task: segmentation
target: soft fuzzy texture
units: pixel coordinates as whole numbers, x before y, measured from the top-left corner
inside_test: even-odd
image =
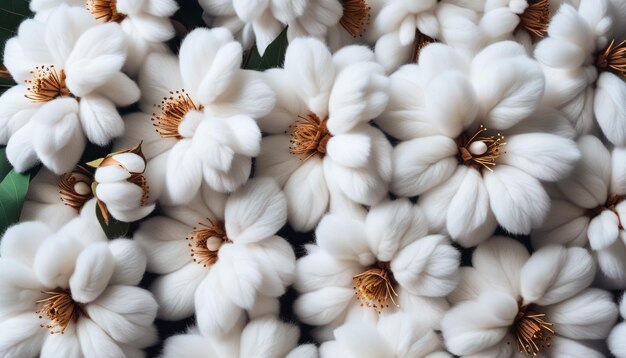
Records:
[[[126,36],[128,44],[128,56],[124,68],[126,72],[135,75],[147,55],[152,52],[165,52],[166,48],[163,43],[171,39],[175,34],[174,28],[169,18],[179,9],[175,0],[105,0],[120,16],[119,20],[104,17],[97,20],[101,22],[112,21],[119,23]],[[86,7],[85,0],[32,0],[29,7],[36,14],[36,18],[44,20],[50,16],[53,10],[63,3],[72,6]],[[100,13],[96,14],[92,12],[93,16],[104,16]]]
[[[0,244],[0,330],[6,333],[0,343],[0,355],[4,357],[71,357],[78,356],[97,357],[112,356],[119,357],[128,356],[139,357],[143,355],[142,349],[155,343],[158,335],[153,324],[157,310],[157,303],[149,292],[136,286],[142,278],[146,263],[145,255],[134,241],[123,239],[107,240],[100,228],[95,217],[95,200],[86,205],[82,215],[74,219],[55,232],[42,222],[25,222],[12,227],[6,232]],[[35,301],[49,297],[42,290],[58,290],[59,288],[71,290],[71,299],[80,304],[85,313],[78,313],[78,318],[69,322],[64,333],[49,334],[61,328],[50,329],[39,326],[52,323],[45,312],[34,313],[43,307]]]
[[[264,76],[276,92],[277,98],[276,106],[270,114],[259,121],[261,129],[270,134],[262,140],[261,151],[257,159],[255,176],[274,177],[284,190],[287,198],[289,213],[289,224],[298,231],[311,231],[327,210],[335,211],[353,211],[356,204],[374,205],[386,195],[391,173],[391,146],[383,133],[367,123],[382,112],[388,101],[388,80],[382,67],[374,61],[374,53],[362,46],[348,46],[332,55],[323,43],[314,39],[296,39],[287,48],[284,69],[273,69],[265,72]],[[324,121],[327,136],[323,151],[306,156],[292,153],[295,128],[310,114]]]
[[[391,75],[390,102],[385,112],[376,121],[383,130],[401,142],[394,149],[391,191],[400,196],[419,196],[419,201],[435,231],[447,233],[463,246],[473,246],[491,236],[498,224],[511,233],[526,234],[543,222],[550,205],[549,198],[540,181],[554,182],[569,175],[580,155],[575,143],[570,139],[575,134],[566,119],[556,111],[538,106],[543,95],[544,79],[539,64],[528,57],[523,47],[517,43],[506,41],[490,45],[473,57],[468,57],[449,46],[441,44],[431,44],[422,49],[418,65],[406,65]],[[502,134],[506,143],[491,168],[466,166],[460,159],[460,136],[472,137],[479,128],[482,124],[489,130],[486,135]]]
[[[626,358],[626,322],[623,321],[626,317],[626,301],[622,295],[619,307],[619,310],[622,321],[613,328],[608,338],[608,345],[611,352],[615,357],[620,358]]]
[[[535,56],[543,65],[546,76],[546,91],[544,102],[551,106],[560,108],[573,124],[579,134],[590,134],[598,125],[602,132],[613,144],[622,146],[626,144],[626,83],[623,75],[602,69],[596,65],[598,51],[602,52],[613,39],[617,46],[624,38],[619,37],[623,32],[623,28],[619,26],[620,12],[616,10],[609,0],[581,0],[578,6],[563,4],[552,18],[548,31],[549,36],[538,44],[535,51]]]
[[[323,343],[320,347],[320,358],[335,358],[339,357],[352,358],[408,357],[419,358],[451,358],[451,355],[444,351],[439,336],[431,329],[419,323],[418,318],[399,312],[382,315],[377,324],[357,323],[346,323],[333,331],[334,339]]]
[[[594,279],[595,267],[591,255],[583,248],[565,248],[561,246],[546,246],[529,255],[525,247],[517,241],[503,237],[494,237],[477,247],[472,256],[472,267],[463,267],[460,272],[459,285],[449,298],[453,306],[444,316],[441,327],[446,347],[452,353],[460,356],[505,358],[519,356],[516,346],[517,340],[511,329],[520,308],[528,305],[531,312],[545,315],[544,320],[554,324],[555,335],[551,337],[552,343],[550,348],[540,349],[539,354],[544,357],[603,357],[602,353],[595,350],[589,343],[606,339],[619,313],[610,292],[588,287]]]
[[[598,282],[610,289],[626,289],[626,233],[621,224],[626,217],[626,202],[623,197],[626,193],[626,149],[622,148],[607,149],[597,137],[583,136],[577,141],[583,157],[570,177],[558,183],[551,192],[552,206],[544,225],[533,232],[531,236],[534,247],[538,248],[546,245],[557,244],[573,247],[583,247],[591,249],[598,264]]]
[[[301,294],[294,304],[294,310],[304,323],[322,327],[316,332],[317,338],[328,339],[334,328],[346,322],[357,320],[376,322],[378,316],[374,308],[364,307],[356,297],[354,276],[365,272],[379,263],[389,263],[388,271],[394,277],[391,281],[397,296],[392,293],[387,307],[382,308],[383,313],[400,311],[420,318],[420,323],[431,328],[437,328],[443,311],[448,308],[444,297],[454,289],[458,281],[459,252],[451,246],[448,239],[441,235],[428,235],[428,228],[424,215],[420,209],[404,198],[393,201],[384,201],[372,208],[367,215],[359,218],[336,214],[327,214],[316,228],[316,245],[307,245],[307,255],[298,260],[295,287]]]
[[[169,320],[178,320],[196,313],[199,329],[206,335],[223,334],[231,330],[246,312],[250,312],[260,302],[282,295],[293,279],[295,268],[295,256],[287,241],[274,234],[285,224],[287,215],[284,195],[272,179],[253,179],[244,187],[227,197],[221,194],[203,192],[202,197],[185,206],[166,206],[162,207],[164,215],[151,218],[142,223],[134,237],[148,255],[148,271],[162,275],[153,282],[151,289],[160,305],[159,317]],[[217,244],[216,253],[216,262],[210,263],[203,262],[193,235],[196,229],[214,229],[223,223],[224,235],[228,240]],[[192,248],[196,253],[192,257]]]
[[[11,88],[0,97],[0,144],[7,144],[7,156],[12,165],[22,173],[40,162],[58,175],[69,171],[76,165],[85,147],[86,140],[98,145],[103,146],[124,133],[124,124],[115,106],[127,106],[138,100],[140,94],[137,85],[121,71],[126,58],[126,42],[124,34],[119,25],[115,23],[99,24],[86,9],[61,5],[51,11],[49,18],[44,22],[29,18],[20,25],[17,36],[7,42],[4,55],[4,64],[18,85]],[[24,81],[33,80],[32,70],[53,65],[59,77],[62,70],[66,74],[65,89],[72,95],[66,95],[60,92],[58,96],[37,101],[24,97],[32,94],[27,88],[34,86]]]
[[[277,358],[318,358],[317,348],[313,344],[298,345],[299,331],[298,327],[280,321],[274,317],[266,315],[253,319],[243,327],[237,329],[225,336],[214,336],[202,334],[196,327],[189,328],[187,333],[173,336],[166,340],[163,354],[163,358],[176,358],[180,357],[193,358],[227,358],[250,357]]]
[[[127,130],[124,137],[114,144],[116,148],[131,147],[143,140],[143,150],[148,162],[147,178],[151,183],[151,194],[165,204],[184,204],[197,197],[202,186],[220,192],[232,192],[244,184],[250,175],[252,158],[260,152],[261,133],[254,118],[267,114],[274,105],[274,94],[257,73],[240,69],[242,58],[242,49],[225,27],[212,29],[197,29],[188,34],[181,46],[179,58],[168,54],[153,53],[148,56],[139,74],[139,81],[142,92],[140,106],[144,113],[134,113],[127,116]],[[164,136],[154,129],[159,122],[156,116],[168,114],[155,106],[179,96],[193,102],[194,107],[184,111],[184,117],[175,123],[172,135]],[[154,113],[152,123],[148,113]]]

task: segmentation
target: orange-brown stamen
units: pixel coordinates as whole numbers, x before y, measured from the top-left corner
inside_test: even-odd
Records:
[[[200,105],[196,105],[188,94],[183,89],[179,91],[169,91],[170,97],[164,97],[160,104],[154,106],[160,109],[160,113],[153,113],[152,118],[153,124],[162,138],[174,138],[181,139],[182,137],[178,130],[179,125],[187,113],[193,110],[200,111],[204,108]]]
[[[23,95],[27,98],[34,102],[47,102],[62,96],[73,96],[67,87],[65,82],[66,76],[64,70],[57,71],[54,65],[47,66],[39,66],[33,71],[31,71],[33,78],[25,81],[26,84],[30,85],[26,90],[30,93]]]
[[[541,38],[547,33],[548,24],[549,24],[552,12],[551,12],[549,0],[528,0],[529,5],[526,9],[520,16],[520,26],[535,36]]]
[[[35,312],[38,314],[40,319],[44,319],[44,314],[49,320],[49,324],[41,324],[41,327],[49,329],[51,334],[55,334],[59,333],[63,334],[70,323],[77,320],[81,311],[79,304],[74,301],[69,290],[58,288],[53,290],[45,290],[40,292],[48,296],[35,302],[39,304],[43,304],[43,307]]]
[[[73,172],[61,175],[58,182],[60,199],[62,203],[71,207],[79,211],[87,201],[94,196],[91,188],[93,181],[93,175],[85,168],[79,165]]]
[[[395,280],[387,262],[378,262],[376,265],[364,272],[353,277],[355,295],[361,302],[361,306],[373,308],[376,312],[380,314],[384,308],[389,307],[389,300],[398,307],[394,297],[399,297],[394,288],[396,284]]]
[[[424,34],[416,28],[416,32],[414,44],[414,51],[410,62],[416,63],[419,61],[419,57],[422,49],[428,45],[438,41]]]
[[[222,222],[209,219],[208,218],[209,224],[199,223],[199,227],[194,227],[192,234],[185,239],[189,241],[190,254],[193,258],[193,261],[205,267],[212,265],[218,260],[218,254],[219,248],[224,244],[233,242],[228,239]]]
[[[340,23],[345,30],[353,37],[361,37],[366,30],[370,22],[371,16],[370,12],[371,8],[365,0],[342,0],[343,11],[343,15],[340,20]]]
[[[596,63],[598,68],[602,70],[611,70],[620,74],[626,77],[626,40],[616,45],[614,40],[612,40],[605,50],[598,54]]]
[[[528,306],[521,306],[512,327],[512,333],[516,340],[516,346],[519,352],[528,356],[535,356],[539,353],[549,348],[551,345],[552,336],[556,333],[553,329],[554,324],[545,320],[545,315],[531,311]]]
[[[462,163],[478,170],[485,168],[490,171],[493,171],[492,167],[496,166],[496,161],[500,155],[506,153],[502,148],[506,143],[503,136],[499,133],[495,135],[486,136],[482,134],[488,131],[482,124],[479,129],[471,138],[464,134],[457,138],[457,143],[459,150],[459,155]]]
[[[86,6],[87,10],[93,14],[98,20],[102,19],[107,22],[115,22],[120,23],[127,15],[118,12],[116,4],[118,0],[86,0]]]
[[[327,127],[327,123],[328,117],[322,120],[315,113],[310,113],[304,116],[300,115],[294,125],[290,126],[291,138],[291,145],[289,149],[292,154],[299,156],[301,161],[305,161],[317,154],[321,158],[325,156],[326,152],[326,147],[328,142],[332,136]]]

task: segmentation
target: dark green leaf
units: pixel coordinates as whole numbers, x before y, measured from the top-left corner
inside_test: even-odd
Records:
[[[253,70],[262,71],[272,68],[282,67],[284,61],[286,49],[288,45],[287,32],[287,27],[280,34],[267,48],[263,56],[259,56],[259,53],[255,45],[250,51],[247,61],[244,66],[244,68]]]
[[[4,232],[6,228],[15,223],[19,220],[31,177],[30,173],[21,174],[13,169],[11,169],[0,183],[0,232]]]
[[[32,14],[29,8],[29,2],[26,0],[0,0],[0,53],[4,58],[4,49],[6,41],[17,34],[17,30],[21,22],[26,18],[31,16]],[[15,84],[13,81],[6,78],[0,77],[0,94]]]
[[[12,167],[8,161],[6,155],[6,147],[2,146],[1,148],[0,146],[0,180],[4,179],[5,176],[9,173],[12,168]]]
[[[100,209],[100,206],[96,205],[96,215],[99,222],[101,226],[107,237],[107,238],[112,239],[123,237],[129,232],[130,223],[121,222],[115,219],[109,215],[109,221],[108,226]]]

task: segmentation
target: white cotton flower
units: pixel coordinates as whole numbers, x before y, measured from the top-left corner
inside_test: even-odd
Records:
[[[315,232],[317,245],[307,245],[307,255],[297,261],[295,287],[301,294],[294,304],[294,310],[304,323],[323,327],[315,334],[325,340],[335,327],[351,320],[376,322],[378,315],[398,311],[419,318],[420,322],[431,328],[437,328],[442,314],[447,308],[445,297],[456,287],[460,254],[443,235],[428,235],[428,228],[423,212],[404,198],[394,201],[385,201],[373,207],[365,217],[359,218],[329,213],[320,222]]]
[[[244,327],[234,330],[226,335],[216,336],[203,334],[195,327],[190,327],[186,333],[173,336],[165,341],[163,353],[163,358],[228,358],[251,357],[276,358],[318,358],[317,348],[313,344],[297,345],[300,333],[297,326],[285,323],[272,316],[264,316],[254,319],[247,323]]]
[[[179,58],[171,54],[153,53],[148,56],[139,74],[139,81],[142,91],[140,106],[144,113],[134,113],[125,117],[127,129],[124,137],[115,143],[116,148],[128,147],[143,141],[142,148],[148,162],[146,176],[151,183],[151,194],[165,204],[184,204],[196,197],[203,185],[218,192],[232,192],[244,184],[249,177],[251,169],[251,158],[259,154],[261,134],[255,119],[268,113],[274,105],[274,94],[256,72],[240,69],[242,58],[241,46],[233,40],[229,31],[223,28],[197,29],[188,34],[181,46]]]
[[[0,343],[0,355],[4,357],[93,357],[103,352],[113,357],[142,356],[142,348],[155,344],[158,333],[153,325],[157,310],[157,304],[149,291],[136,286],[142,278],[146,263],[145,256],[137,244],[131,240],[123,239],[107,240],[95,218],[94,201],[90,201],[87,214],[76,218],[55,232],[42,222],[24,222],[9,228],[2,239],[0,246],[0,331],[4,333]]]
[[[113,153],[104,158],[95,171],[93,189],[102,213],[106,220],[109,214],[117,220],[125,222],[133,222],[145,217],[153,211],[155,206],[154,200],[150,200],[149,186],[145,175],[146,167],[146,161],[141,150],[141,145],[133,148],[119,152]]]
[[[151,289],[160,305],[159,317],[170,320],[178,320],[192,315],[195,311],[199,328],[205,335],[228,332],[246,311],[250,312],[258,302],[282,295],[293,278],[295,267],[295,256],[289,244],[275,233],[285,224],[287,214],[284,196],[274,181],[269,179],[253,179],[245,186],[229,196],[204,192],[202,197],[186,206],[162,206],[164,215],[151,218],[143,222],[133,237],[144,249],[148,257],[148,270],[161,275],[152,284]]]
[[[165,52],[164,42],[175,36],[175,30],[169,18],[177,11],[178,6],[175,0],[52,0],[31,0],[30,5],[31,10],[36,14],[36,19],[47,19],[55,8],[62,4],[86,8],[99,22],[114,22],[119,23],[126,36],[128,44],[128,56],[124,68],[128,73],[135,74],[147,55],[151,52]]]
[[[608,338],[608,345],[611,352],[615,357],[620,358],[626,358],[626,322],[623,321],[626,317],[626,300],[622,294],[621,299],[619,306],[619,310],[622,321],[615,326],[611,332]]]
[[[389,82],[382,67],[374,61],[374,55],[369,49],[359,46],[345,47],[332,55],[323,43],[314,39],[297,39],[289,45],[286,53],[284,69],[275,69],[264,72],[265,77],[277,93],[277,104],[271,113],[259,121],[260,127],[270,135],[262,139],[261,150],[256,162],[255,175],[274,177],[284,189],[288,204],[290,225],[297,231],[307,231],[313,229],[330,206],[331,211],[357,204],[373,205],[387,195],[387,186],[391,173],[391,146],[382,132],[368,123],[382,112],[388,101],[387,89]]]
[[[448,298],[453,306],[445,315],[441,323],[441,328],[445,344],[450,353],[464,357],[496,357],[500,358],[533,356],[548,357],[605,357],[591,346],[606,339],[617,318],[617,309],[610,292],[589,287],[593,280],[595,269],[592,257],[585,249],[550,246],[539,249],[530,255],[521,243],[505,237],[494,237],[477,247],[473,254],[471,267],[461,267],[459,286]]]
[[[128,106],[139,98],[139,89],[133,81],[120,71],[126,57],[126,41],[120,26],[115,23],[100,24],[84,9],[62,5],[53,10],[46,22],[30,19],[26,20],[20,25],[17,36],[7,41],[4,57],[4,64],[18,85],[11,88],[0,97],[0,144],[7,144],[7,158],[17,170],[24,171],[41,162],[57,175],[72,170],[78,161],[85,147],[86,139],[102,147],[124,132],[124,124],[115,106]]]
[[[551,192],[553,198],[551,209],[544,224],[541,228],[533,231],[531,236],[534,247],[540,247],[551,244],[559,244],[567,246],[591,248],[599,268],[599,282],[612,289],[626,289],[626,235],[622,223],[626,216],[626,149],[620,148],[607,149],[598,138],[591,136],[583,136],[577,141],[582,154],[582,159],[569,177],[559,182]]]
[[[369,358],[392,357],[435,358],[451,358],[451,355],[445,352],[442,347],[441,339],[431,328],[419,323],[419,318],[400,312],[383,315],[376,324],[360,323],[346,323],[333,331],[334,339],[323,343],[320,347],[320,358]]]
[[[535,56],[542,63],[546,76],[546,93],[544,101],[551,106],[559,108],[564,112],[580,134],[593,133],[597,123],[607,139],[616,145],[626,145],[626,67],[626,42],[625,31],[618,25],[622,17],[609,0],[581,0],[578,6],[563,4],[553,17],[548,30],[548,36],[536,46]]]
[[[544,80],[539,64],[528,57],[522,45],[507,41],[492,44],[470,59],[451,47],[437,43],[426,46],[421,52],[418,65],[406,65],[391,75],[390,102],[385,112],[377,121],[381,128],[401,142],[394,148],[391,191],[400,196],[419,196],[419,202],[436,232],[446,232],[463,246],[473,246],[491,236],[498,224],[510,233],[527,234],[542,223],[549,209],[550,200],[540,181],[552,182],[564,178],[573,168],[581,154],[572,139],[574,133],[568,121],[556,111],[538,106],[543,94]]]

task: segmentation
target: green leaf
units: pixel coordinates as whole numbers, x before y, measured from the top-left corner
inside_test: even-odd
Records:
[[[1,180],[11,171],[12,167],[8,161],[6,154],[6,147],[2,146],[1,148],[0,146],[0,180]]]
[[[0,0],[0,53],[4,58],[4,48],[7,41],[9,39],[17,34],[17,30],[21,22],[26,18],[32,16],[32,13],[29,8],[29,1],[25,0]],[[0,94],[15,84],[12,80],[8,78],[0,77]]]
[[[5,231],[9,226],[15,223],[19,220],[26,194],[27,194],[31,176],[29,173],[21,174],[13,169],[11,169],[0,183],[0,233]]]
[[[107,224],[102,213],[99,205],[96,205],[96,215],[99,222],[104,232],[109,239],[113,239],[123,237],[129,232],[130,223],[122,222],[115,219],[109,215],[109,223]]]
[[[256,46],[253,47],[250,51],[246,62],[243,68],[252,70],[263,71],[272,68],[282,67],[284,61],[286,50],[288,45],[287,32],[287,28],[285,28],[279,35],[267,48],[263,56],[261,57]]]

